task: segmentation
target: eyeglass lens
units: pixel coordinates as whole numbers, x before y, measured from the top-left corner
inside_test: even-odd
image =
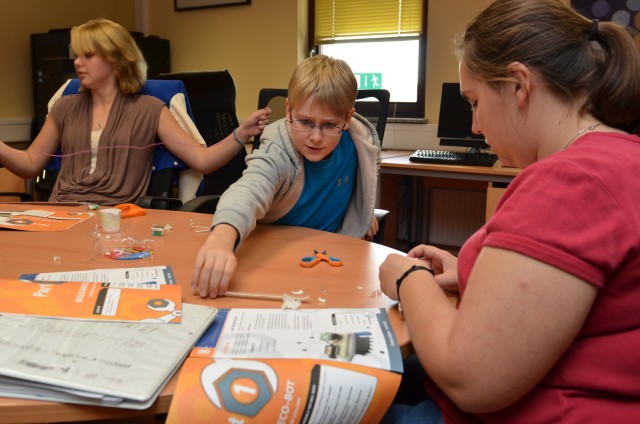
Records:
[[[293,127],[297,130],[305,132],[311,132],[315,127],[319,128],[322,134],[327,135],[337,135],[341,133],[343,129],[341,127],[331,124],[320,124],[318,125],[306,120],[291,120]]]

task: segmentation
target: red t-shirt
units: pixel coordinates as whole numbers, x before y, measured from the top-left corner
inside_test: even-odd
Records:
[[[528,167],[511,183],[497,207],[493,218],[467,241],[460,251],[458,269],[461,292],[465,289],[472,268],[482,247],[489,246],[510,250],[536,259],[572,274],[599,288],[599,293],[579,335],[555,366],[530,393],[506,409],[481,416],[482,420],[492,423],[627,423],[640,419],[640,137],[595,132],[584,135],[569,148]],[[443,414],[453,422],[473,422],[475,417],[460,412],[431,382],[427,382],[427,389],[443,409]]]

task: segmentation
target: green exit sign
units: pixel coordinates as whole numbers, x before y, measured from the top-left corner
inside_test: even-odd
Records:
[[[358,81],[358,89],[382,89],[382,73],[355,73],[356,77]]]

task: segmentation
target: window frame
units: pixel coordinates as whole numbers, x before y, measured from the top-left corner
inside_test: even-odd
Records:
[[[428,7],[428,0],[422,0],[423,4],[422,21],[422,32],[418,38],[419,43],[418,72],[417,98],[416,102],[390,102],[389,118],[389,122],[407,120],[426,120],[426,107],[425,109],[426,98],[425,94],[426,88],[427,37]],[[320,51],[320,46],[314,44],[315,34],[315,0],[309,0],[308,5],[308,48],[309,56]],[[392,40],[397,40],[397,38],[380,38],[372,40],[349,40],[348,43],[353,43],[382,42]],[[366,108],[363,109],[365,116],[377,116],[377,112],[375,112],[375,106],[372,105],[370,113]]]

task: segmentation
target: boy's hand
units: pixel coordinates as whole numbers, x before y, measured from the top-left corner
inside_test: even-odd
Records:
[[[368,241],[371,241],[376,234],[378,233],[379,229],[379,224],[375,216],[374,216],[371,223],[370,227],[365,236],[364,239]]]
[[[192,291],[203,297],[215,298],[222,295],[227,291],[230,280],[237,266],[237,260],[233,252],[233,248],[237,237],[236,229],[226,224],[220,224],[214,228],[206,241],[197,254],[192,279]]]

